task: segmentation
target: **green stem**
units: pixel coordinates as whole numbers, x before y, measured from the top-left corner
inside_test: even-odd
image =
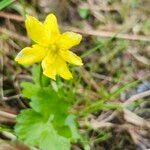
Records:
[[[103,101],[98,101],[100,102],[96,102],[96,103],[91,105],[91,106],[86,107],[84,110],[77,114],[79,116],[84,116],[90,113],[92,113],[102,110],[112,110],[121,109],[122,108],[120,104],[116,103],[106,103]]]
[[[40,82],[40,86],[43,87],[42,80],[43,73],[42,70],[41,64],[39,64],[40,66],[40,76],[39,80]]]

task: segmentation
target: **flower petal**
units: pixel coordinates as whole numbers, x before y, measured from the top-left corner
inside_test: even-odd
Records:
[[[16,61],[20,64],[25,65],[29,65],[42,61],[42,60],[45,56],[47,52],[47,50],[42,47],[38,45],[34,45],[31,47],[27,47],[21,50],[16,57],[15,60]]]
[[[68,68],[67,64],[66,63],[63,59],[62,60],[60,56],[59,61],[57,61],[57,65],[58,69],[57,67],[57,73],[63,78],[67,80],[71,79],[72,78],[74,77],[72,75]]]
[[[83,65],[82,60],[81,58],[74,53],[68,50],[60,50],[60,56],[66,61],[72,64],[79,65]]]
[[[43,73],[47,76],[55,80],[56,80],[56,72],[57,74],[56,69],[55,64],[54,64],[56,60],[56,54],[51,52],[50,49],[47,55],[43,60],[42,63]]]
[[[56,16],[53,14],[49,14],[46,18],[44,22],[44,25],[48,34],[51,38],[51,42],[57,41],[56,40],[60,35],[60,34],[59,30]]]
[[[63,33],[60,37],[60,38],[57,43],[58,47],[61,49],[65,50],[70,49],[70,48],[79,44],[82,38],[83,37],[79,34],[72,32],[67,32]]]
[[[41,45],[47,45],[49,44],[49,40],[48,33],[47,33],[45,28],[43,24],[40,22],[34,17],[28,15],[25,22],[26,27],[29,37],[35,42]]]
[[[51,79],[56,80],[56,72],[57,74],[56,69],[54,65],[55,64],[48,64],[44,61],[42,61],[43,74],[50,78],[53,78]]]
[[[47,76],[55,80],[56,80],[56,75],[58,74],[63,78],[67,80],[71,79],[72,77],[72,75],[68,68],[66,63],[62,58],[55,55],[54,57],[55,59],[56,60],[52,59],[54,60],[53,63],[50,61],[51,56],[49,55],[48,54],[42,62],[42,66],[44,71],[43,73]]]

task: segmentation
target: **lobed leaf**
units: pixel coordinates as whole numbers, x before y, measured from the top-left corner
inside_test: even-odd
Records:
[[[15,131],[16,133],[19,137],[19,139],[23,140],[25,143],[36,147],[38,144],[41,149],[42,150],[46,150],[50,148],[52,150],[61,150],[59,149],[65,150],[69,150],[70,148],[70,140],[64,137],[60,136],[54,128],[50,121],[44,121],[41,114],[38,113],[31,109],[26,110],[22,111],[20,115],[18,115],[17,120],[17,124],[15,127]]]
[[[68,104],[63,98],[58,95],[60,94],[52,89],[53,88],[48,87],[46,88],[40,88],[31,99],[31,100],[30,104],[33,109],[38,112],[42,114],[45,119],[47,119],[51,116],[53,115],[54,116],[53,123],[58,125],[59,124],[60,126],[64,124],[65,122],[65,120],[68,114],[68,109],[69,105]]]
[[[40,88],[38,85],[28,82],[22,82],[21,85],[22,89],[23,87],[22,94],[23,96],[29,99],[33,96],[36,94],[34,93],[37,93]]]
[[[80,138],[75,121],[75,116],[69,114],[69,106],[68,102],[66,102],[62,91],[58,90],[57,92],[51,87],[40,87],[39,85],[26,82],[25,81],[22,85],[23,89],[23,95],[27,97],[27,98],[31,98],[30,105],[32,109],[30,109],[22,111],[20,115],[18,115],[17,119],[17,123],[15,127],[16,136],[17,134],[19,138],[19,139],[32,146],[38,146],[43,150],[47,150],[50,146],[52,150],[57,150],[61,149],[66,150],[70,149],[70,142],[75,142]]]

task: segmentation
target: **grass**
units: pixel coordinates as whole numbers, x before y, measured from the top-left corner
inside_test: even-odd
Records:
[[[13,0],[2,0],[0,3],[0,10],[1,10],[7,7],[15,1]]]
[[[56,88],[64,88],[66,98],[73,106],[71,111],[76,113],[78,116],[78,121],[81,132],[83,135],[82,144],[85,150],[90,150],[89,144],[94,150],[94,146],[105,149],[125,149],[126,147],[130,150],[135,143],[132,138],[132,134],[128,128],[124,128],[125,134],[122,133],[122,129],[116,127],[121,124],[126,125],[132,125],[124,119],[120,110],[122,110],[123,100],[122,95],[125,99],[137,93],[138,86],[149,79],[149,66],[143,64],[132,55],[130,54],[128,50],[136,49],[139,55],[140,55],[147,59],[150,57],[148,52],[149,44],[148,42],[138,41],[132,41],[120,39],[116,39],[115,37],[107,38],[83,35],[83,40],[80,46],[73,50],[80,55],[84,62],[83,68],[81,68],[70,66],[73,73],[74,79],[69,81],[65,81],[59,78],[56,82],[52,81],[51,84]],[[39,3],[32,5],[33,1],[29,2],[23,0],[13,3],[13,0],[4,0],[0,2],[0,9],[10,13],[24,17],[28,13],[43,18],[53,9],[55,9],[62,25],[62,28],[67,25],[75,27],[91,28],[95,30],[103,30],[117,33],[121,31],[127,34],[140,35],[149,36],[149,22],[148,18],[149,14],[149,9],[146,0],[142,2],[126,0],[126,2],[114,1],[106,1],[105,6],[99,9],[94,5],[94,12],[86,8],[84,9],[80,9],[84,6],[88,6],[86,0],[78,3],[75,1],[70,1],[60,6],[56,3],[56,8],[50,8],[45,5],[43,6]],[[19,94],[21,89],[18,85],[24,80],[30,80],[31,68],[25,68],[20,66],[13,62],[12,56],[15,56],[20,49],[28,45],[18,39],[14,39],[8,35],[2,34],[0,36],[0,41],[4,62],[4,70],[3,74],[4,82],[3,92],[5,97],[7,97]],[[117,125],[111,129],[100,129],[96,130],[90,127],[90,123],[92,119],[97,119],[97,120],[107,113],[111,115],[112,110],[119,111],[118,115],[112,122]],[[24,24],[15,20],[8,20],[5,18],[0,18],[0,24],[8,30],[12,31],[17,34],[26,37]],[[126,108],[141,116],[149,113],[149,107],[147,104],[143,109],[141,106],[147,98],[143,98],[135,102]],[[15,112],[19,112],[23,108],[22,104],[28,107],[28,103],[22,97],[21,100],[15,99],[6,102],[6,106],[8,106]],[[68,13],[67,18],[61,15],[64,10]],[[7,128],[10,129],[12,125],[8,124]],[[78,142],[77,147],[83,147]],[[132,124],[133,127],[137,130],[137,126]],[[138,133],[143,141],[146,140]],[[122,23],[117,20],[121,17]],[[18,31],[18,23],[20,27]],[[21,75],[17,75],[19,71]],[[85,126],[81,126],[83,122]],[[146,131],[143,127],[142,131]],[[101,21],[102,17],[105,20]],[[44,10],[49,10],[48,12]]]

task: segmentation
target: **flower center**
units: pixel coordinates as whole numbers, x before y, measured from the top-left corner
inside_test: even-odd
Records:
[[[52,52],[53,54],[57,54],[59,50],[59,47],[55,44],[51,44],[53,45],[49,45],[48,50]]]

